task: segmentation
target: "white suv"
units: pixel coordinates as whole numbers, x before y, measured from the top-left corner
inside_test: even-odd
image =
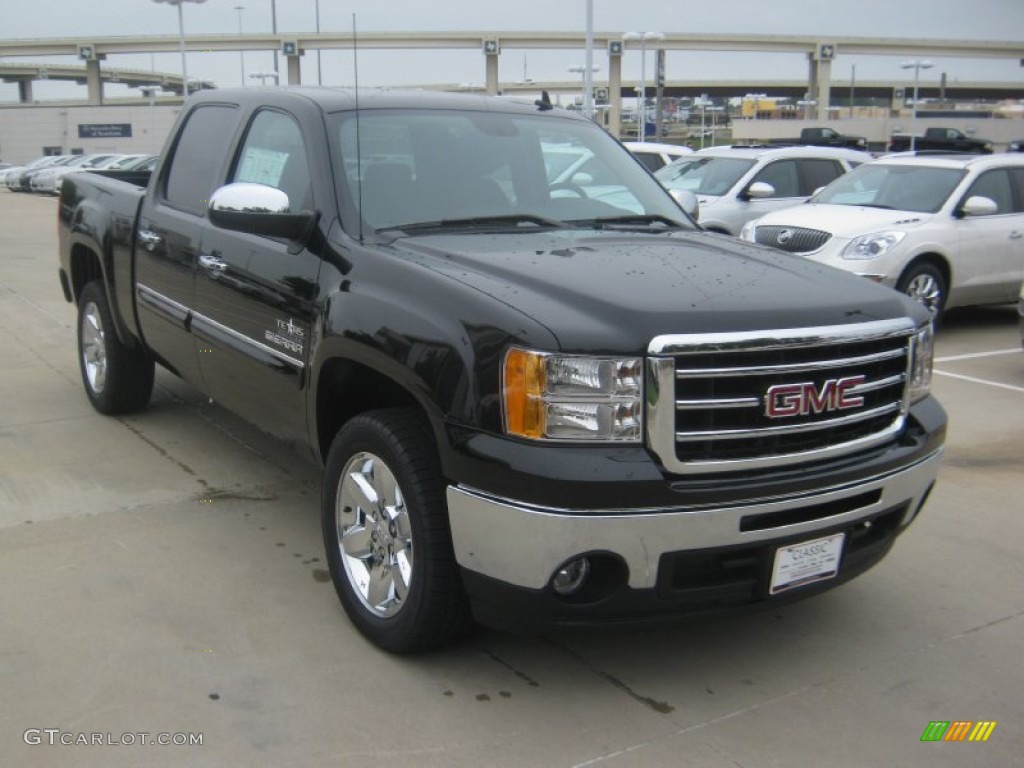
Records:
[[[861,167],[822,190],[806,204],[766,215],[743,228],[742,239],[778,248],[888,284],[924,303],[936,317],[948,307],[1016,301],[1024,274],[1024,156],[1009,153],[1000,155],[891,155]]]
[[[695,194],[699,205],[698,222],[708,230],[737,236],[744,224],[769,212],[801,203],[817,190],[859,165],[873,160],[870,154],[847,149],[820,147],[734,147],[709,148],[685,157],[656,172],[655,177],[670,191],[686,191]]]

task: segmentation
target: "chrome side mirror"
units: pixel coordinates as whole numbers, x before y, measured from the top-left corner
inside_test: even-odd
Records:
[[[208,207],[210,221],[216,226],[225,229],[273,237],[279,237],[295,240],[304,239],[308,234],[315,216],[308,212],[291,213],[291,205],[287,194],[281,190],[265,185],[247,182],[236,182],[218,188],[211,197]]]

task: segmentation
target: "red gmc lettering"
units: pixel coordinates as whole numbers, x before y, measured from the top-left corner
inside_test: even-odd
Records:
[[[865,382],[866,376],[860,375],[838,379],[825,380],[820,389],[812,382],[775,385],[767,390],[765,398],[765,414],[770,418],[781,418],[822,413],[837,410],[843,410],[863,406],[864,397],[850,392]]]

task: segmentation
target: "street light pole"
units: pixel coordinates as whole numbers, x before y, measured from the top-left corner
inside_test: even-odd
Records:
[[[929,61],[914,60],[901,64],[901,68],[906,69],[915,69],[911,125],[911,129],[910,152],[916,151],[916,123],[918,100],[919,79],[920,69],[929,69],[934,65]]]
[[[319,0],[315,0],[315,13],[316,31],[318,35],[321,31],[320,22],[320,4]],[[318,85],[322,85],[321,48],[317,47],[317,63]]]
[[[206,0],[152,0],[157,3],[166,3],[177,7],[179,26],[179,46],[182,63],[183,89],[184,96],[187,100],[189,93],[185,46],[183,19],[183,11],[182,7],[185,2],[192,2],[198,4],[206,2]]]
[[[594,116],[593,87],[592,73],[595,71],[593,63],[593,0],[586,0],[586,31],[585,54],[585,68],[583,76],[583,83],[584,95],[583,106],[586,117],[592,120]]]
[[[271,0],[272,24],[272,32],[276,38],[277,32],[276,5],[276,0]],[[274,63],[274,74],[279,76],[279,70],[278,47],[275,41],[275,46],[273,59]]]
[[[240,62],[241,84],[244,88],[246,79],[244,57],[244,50],[239,50]],[[242,13],[245,8],[243,5],[237,5],[233,7],[238,13],[238,29],[240,38],[243,34]]]

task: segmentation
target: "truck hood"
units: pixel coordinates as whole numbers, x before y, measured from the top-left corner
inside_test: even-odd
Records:
[[[640,353],[655,336],[665,334],[723,332],[837,325],[898,317],[917,310],[900,294],[832,268],[790,255],[708,232],[647,233],[557,230],[525,234],[435,234],[401,238],[390,246],[421,265],[514,308],[548,328],[564,350]]]
[[[756,221],[758,225],[804,227],[828,232],[839,238],[851,238],[884,230],[916,228],[931,220],[935,214],[875,208],[862,206],[807,203],[767,214]]]

